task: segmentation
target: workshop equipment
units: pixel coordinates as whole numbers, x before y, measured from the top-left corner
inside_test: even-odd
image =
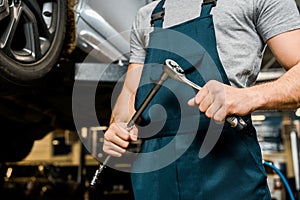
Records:
[[[270,168],[276,172],[279,176],[283,182],[286,189],[290,198],[290,200],[295,200],[293,192],[287,180],[283,174],[280,170],[280,169],[276,167],[273,163],[269,162],[270,161],[263,160],[263,165]]]
[[[295,187],[297,194],[297,199],[300,200],[300,183],[299,160],[299,143],[298,134],[296,130],[292,130],[290,133],[291,145],[292,157],[293,163],[293,167],[295,178]]]

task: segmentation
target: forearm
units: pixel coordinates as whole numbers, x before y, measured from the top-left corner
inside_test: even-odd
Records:
[[[122,89],[114,106],[111,117],[110,124],[107,130],[104,135],[103,151],[112,156],[121,157],[123,153],[125,153],[127,148],[131,141],[137,141],[138,129],[135,127],[129,130],[127,129],[126,125],[135,111],[134,106],[135,93],[138,87],[143,65],[141,64],[129,64],[124,83]]]
[[[132,94],[127,91],[122,91],[116,102],[112,111],[110,122],[110,123],[117,122],[124,122],[129,121],[130,116],[134,113],[134,101],[133,103],[131,99]]]
[[[125,80],[123,86],[122,90],[119,95],[112,111],[112,113],[110,123],[115,122],[128,122],[135,111],[134,106],[135,94],[139,83],[140,75],[141,77],[142,67],[144,65],[138,64],[130,64],[128,68]]]
[[[261,110],[263,109],[268,110],[279,109],[277,110],[291,109],[295,109],[299,107],[300,99],[300,63],[298,63],[278,79],[276,81],[268,82],[263,84],[257,85],[248,89],[252,94],[253,99],[255,99],[253,110]]]

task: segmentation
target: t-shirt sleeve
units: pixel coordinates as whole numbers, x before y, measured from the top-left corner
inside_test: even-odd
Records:
[[[257,27],[257,31],[261,36],[264,42],[273,37],[277,35],[282,33],[300,28],[300,19],[299,12],[297,8],[295,0],[258,0],[256,5],[257,13],[256,11]]]
[[[143,30],[140,25],[141,21],[141,11],[139,11],[136,16],[134,21],[132,25],[131,33],[130,38],[130,63],[140,63],[140,64],[144,63],[144,61],[146,53],[146,48],[144,43],[142,39],[142,34],[143,36],[142,30]]]

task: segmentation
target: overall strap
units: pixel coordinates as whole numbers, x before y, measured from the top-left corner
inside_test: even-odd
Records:
[[[151,26],[158,27],[162,28],[165,13],[164,6],[163,8],[165,1],[166,0],[161,0],[154,9],[151,16]]]
[[[151,26],[156,27],[160,27],[160,29],[163,25],[164,18],[165,12],[163,5],[164,7],[165,0],[161,0],[154,9],[151,16]],[[212,8],[217,5],[216,4],[217,0],[203,0],[201,13],[200,17],[202,17],[209,16]]]
[[[217,0],[203,0],[201,12],[200,17],[204,17],[209,16],[211,11],[214,6],[216,6]]]

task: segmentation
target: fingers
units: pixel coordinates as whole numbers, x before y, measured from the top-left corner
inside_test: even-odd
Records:
[[[226,112],[225,91],[223,87],[222,88],[222,84],[215,81],[209,81],[196,95],[196,96],[188,101],[188,105],[191,106],[197,106],[199,110],[200,111],[204,113],[208,118],[212,118],[213,119],[217,122],[223,122],[226,116]]]
[[[216,107],[218,106],[212,104],[215,104],[214,101],[213,97],[209,94],[206,94],[206,96],[204,96],[203,97],[202,92],[198,95],[196,95],[195,100],[196,104],[197,102],[198,107],[201,112],[205,112],[205,114],[208,110],[208,109],[212,107],[212,106]],[[212,116],[207,116],[210,117]],[[212,108],[211,110],[213,110]]]
[[[136,126],[132,126],[129,131],[129,133],[131,141],[136,142],[138,138],[138,130]]]
[[[202,90],[198,92],[196,96],[188,101],[188,105],[191,106],[193,106],[200,105],[200,104],[205,98],[208,94],[208,90],[206,86],[205,86],[201,89]]]
[[[126,149],[119,146],[113,143],[112,142],[105,139],[104,138],[104,142],[103,151],[108,154],[115,157],[121,157],[124,152],[125,154],[126,150]]]
[[[220,108],[214,113],[212,117],[215,121],[215,122],[220,123],[224,123],[224,121],[226,117],[226,111],[225,107],[222,107]]]
[[[137,141],[138,130],[135,126],[129,130],[127,130],[127,127],[125,123],[112,123],[104,135],[104,138],[103,151],[108,154],[117,157],[119,157],[126,152],[126,149],[129,145],[130,141]]]
[[[195,97],[193,98],[192,98],[188,101],[188,105],[191,106],[196,106],[197,105],[195,101]]]

